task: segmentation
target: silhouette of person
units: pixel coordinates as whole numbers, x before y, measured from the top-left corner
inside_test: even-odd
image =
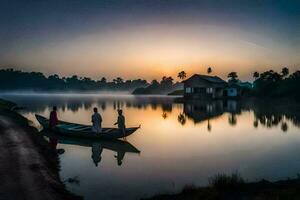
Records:
[[[92,155],[91,157],[96,167],[97,167],[99,162],[101,162],[102,157],[101,156],[103,149],[100,144],[101,143],[93,143],[92,146]]]
[[[57,107],[55,106],[53,106],[53,108],[51,112],[50,111],[49,124],[49,129],[53,129],[58,123],[57,111]]]
[[[125,123],[125,116],[124,118],[123,113],[121,109],[119,109],[118,112],[118,117],[117,122],[113,125],[118,125],[118,129],[125,135],[125,128],[126,130]]]
[[[96,107],[92,110],[94,110],[94,114],[92,116],[91,120],[93,124],[92,129],[93,132],[97,133],[101,133],[102,131],[101,125],[102,121],[102,117],[101,116],[98,112],[98,109]]]
[[[61,148],[59,149],[57,149],[58,141],[58,139],[50,137],[49,139],[49,143],[51,147],[55,150],[56,150],[57,154],[61,155],[62,154],[66,151],[65,150]]]
[[[117,159],[117,163],[119,167],[120,166],[122,165],[123,158],[124,160],[125,152],[123,151],[117,151],[117,155],[113,156]]]

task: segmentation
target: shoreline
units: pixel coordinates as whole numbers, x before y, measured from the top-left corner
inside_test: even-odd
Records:
[[[52,148],[46,140],[38,133],[37,129],[29,125],[29,121],[18,113],[12,110],[17,104],[0,99],[0,131],[1,135],[0,140],[0,148],[2,152],[0,156],[0,172],[1,178],[0,189],[1,199],[12,199],[16,200],[21,199],[31,199],[60,200],[64,199],[71,200],[84,199],[66,190],[64,183],[60,179],[59,172],[60,168],[59,159],[56,150]]]
[[[240,200],[284,200],[288,199],[293,200],[300,199],[300,177],[298,173],[297,178],[291,179],[282,180],[271,182],[264,179],[257,182],[246,182],[237,174],[233,174],[229,176],[221,174],[216,176],[212,182],[209,186],[203,187],[197,187],[193,185],[186,185],[179,193],[159,194],[153,196],[149,198],[143,198],[142,200],[206,200],[233,200],[231,199]]]

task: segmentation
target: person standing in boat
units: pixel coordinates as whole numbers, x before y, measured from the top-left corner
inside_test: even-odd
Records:
[[[93,124],[92,129],[93,132],[100,133],[102,132],[101,123],[102,125],[102,118],[100,114],[99,115],[98,110],[96,107],[92,110],[94,110],[94,114],[92,116],[92,120],[91,120]]]
[[[52,129],[58,124],[57,109],[56,105],[55,107],[54,105],[53,108],[51,112],[50,111],[49,124],[49,128]]]
[[[123,113],[121,109],[119,109],[118,112],[118,117],[117,122],[113,125],[118,125],[118,129],[125,135],[125,128],[126,130],[125,123],[125,116],[124,118]]]

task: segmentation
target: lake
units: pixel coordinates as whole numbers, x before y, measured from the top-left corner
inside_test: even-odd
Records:
[[[238,171],[247,181],[254,181],[262,179],[277,180],[295,177],[300,169],[300,115],[297,109],[281,109],[271,103],[261,104],[250,102],[240,102],[235,100],[188,103],[180,103],[174,97],[158,96],[104,95],[91,94],[1,94],[0,98],[10,100],[25,108],[19,112],[32,121],[34,126],[40,127],[33,114],[38,114],[48,117],[52,107],[56,105],[58,109],[58,116],[61,120],[86,124],[91,124],[92,107],[98,107],[103,119],[103,126],[112,127],[117,118],[117,109],[123,109],[127,127],[141,125],[141,129],[138,130],[124,141],[119,143],[94,141],[86,142],[67,140],[59,140],[57,149],[64,149],[64,153],[59,155],[61,167],[61,179],[75,178],[76,181],[66,183],[69,190],[90,200],[99,199],[136,199],[153,196],[154,194],[179,192],[185,185],[205,186],[209,184],[209,179],[219,173],[231,174]]]

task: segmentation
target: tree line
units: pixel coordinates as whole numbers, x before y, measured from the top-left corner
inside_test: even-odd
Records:
[[[0,72],[0,90],[5,91],[27,90],[34,91],[112,91],[133,91],[133,94],[166,94],[172,91],[182,90],[182,86],[170,76],[163,76],[160,81],[156,80],[152,80],[149,84],[146,80],[141,79],[128,80],[118,77],[109,82],[104,76],[97,81],[87,77],[80,77],[76,75],[68,77],[60,77],[56,74],[46,77],[42,72],[27,72],[11,69],[2,69]],[[253,88],[248,94],[255,96],[267,96],[271,97],[288,96],[293,96],[300,97],[300,70],[296,71],[290,75],[288,67],[283,67],[281,72],[270,70],[261,73],[257,72],[253,73],[254,80],[253,84]],[[228,83],[240,83],[237,72],[231,72],[227,75]],[[177,77],[183,81],[187,76],[186,71],[180,71]],[[212,67],[207,67],[207,74],[212,73]]]
[[[0,72],[0,90],[5,91],[27,90],[34,91],[64,91],[68,90],[73,91],[103,91],[107,90],[112,91],[132,91],[137,88],[141,87],[145,87],[150,84],[145,80],[141,79],[129,80],[125,80],[120,77],[118,77],[109,82],[104,76],[98,80],[94,80],[90,78],[86,77],[80,77],[75,75],[68,77],[60,77],[56,74],[46,77],[43,73],[39,72],[25,72],[17,70],[11,69],[2,69]]]
[[[88,77],[80,77],[75,75],[68,77],[61,77],[57,74],[51,75],[47,77],[43,73],[39,72],[26,72],[18,70],[11,69],[4,69],[0,70],[0,90],[3,91],[122,91],[131,92],[138,88],[154,87],[158,87],[165,90],[169,90],[175,84],[174,79],[170,76],[163,76],[161,80],[153,80],[149,83],[143,79],[125,80],[121,77],[117,77],[111,81],[108,81],[104,76],[98,80],[94,80]]]
[[[279,97],[288,97],[293,96],[299,98],[300,98],[300,71],[298,70],[291,74],[290,75],[289,70],[287,67],[283,67],[280,73],[277,72],[272,70],[269,70],[262,73],[256,72],[253,73],[253,77],[255,78],[254,85],[252,92],[253,95],[258,96]]]
[[[282,97],[293,97],[300,98],[300,71],[298,70],[290,74],[288,67],[283,67],[279,73],[273,70],[268,70],[264,72],[260,73],[256,71],[252,75],[255,80],[254,80],[253,84],[253,88],[249,91],[248,95],[258,97],[273,97],[277,98]],[[241,82],[239,81],[237,72],[230,72],[227,77],[228,77],[228,83],[237,83]]]

